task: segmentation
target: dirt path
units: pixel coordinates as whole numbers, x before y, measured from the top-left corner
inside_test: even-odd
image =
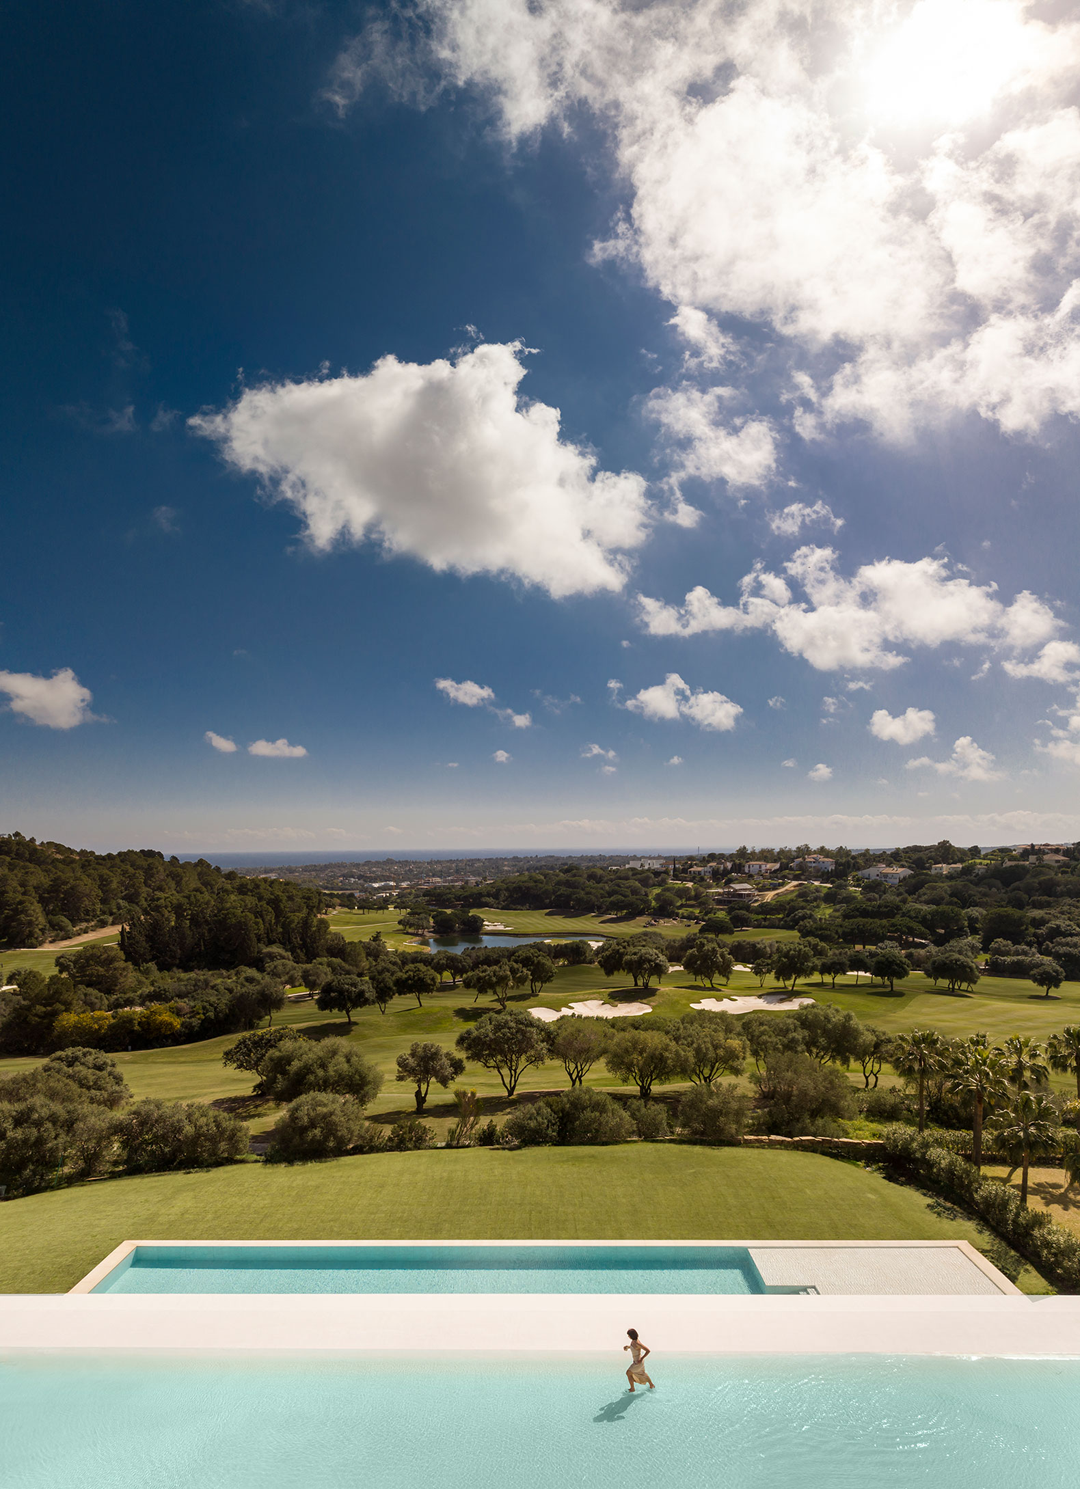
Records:
[[[45,943],[39,947],[33,948],[16,948],[9,952],[4,955],[15,955],[32,951],[58,951],[96,941],[111,935],[117,935],[122,928],[120,924],[116,924],[64,940]]]

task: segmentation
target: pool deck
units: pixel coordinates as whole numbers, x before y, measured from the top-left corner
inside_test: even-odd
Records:
[[[627,1295],[406,1295],[169,1295],[71,1294],[0,1296],[0,1350],[32,1350],[341,1353],[463,1353],[599,1354],[620,1347],[631,1324],[657,1353],[762,1355],[883,1353],[921,1355],[1080,1357],[1080,1297],[969,1296]]]
[[[768,1286],[806,1288],[801,1294],[311,1294],[95,1294],[90,1290],[138,1246],[251,1244],[250,1242],[123,1242],[68,1294],[0,1296],[0,1351],[52,1349],[215,1352],[462,1353],[599,1354],[619,1345],[631,1324],[658,1350],[674,1354],[881,1354],[1080,1357],[1080,1297],[1027,1298],[966,1242],[796,1242],[712,1241],[686,1244],[746,1247]],[[278,1242],[282,1246],[384,1246],[384,1242]],[[536,1242],[422,1242],[423,1246],[551,1244]]]

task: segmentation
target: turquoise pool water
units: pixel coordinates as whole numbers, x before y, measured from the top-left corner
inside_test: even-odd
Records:
[[[0,1357],[0,1459],[4,1489],[465,1489],[625,1489],[636,1484],[658,1489],[1068,1489],[1080,1483],[1080,1362],[915,1359],[882,1357],[772,1359],[666,1358],[658,1348],[650,1361],[657,1392],[628,1396],[617,1347],[608,1359],[313,1361]]]
[[[141,1246],[93,1289],[100,1293],[637,1293],[748,1294],[766,1291],[747,1250],[741,1247],[531,1246],[346,1246],[252,1246]]]

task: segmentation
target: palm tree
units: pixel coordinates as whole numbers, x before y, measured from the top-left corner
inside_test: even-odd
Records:
[[[982,1134],[984,1115],[987,1107],[1007,1100],[1009,1093],[1004,1059],[1000,1051],[975,1042],[982,1037],[977,1035],[960,1046],[954,1057],[954,1062],[947,1078],[947,1085],[955,1092],[961,1092],[971,1097],[974,1107],[972,1160],[977,1169],[982,1167]]]
[[[1080,1026],[1067,1026],[1060,1034],[1052,1034],[1048,1041],[1048,1053],[1051,1066],[1054,1070],[1065,1073],[1074,1073],[1077,1081],[1077,1096],[1080,1100]]]
[[[1009,1084],[1018,1092],[1026,1092],[1046,1084],[1050,1073],[1043,1047],[1026,1036],[1012,1036],[1004,1041],[1002,1048]]]
[[[993,1124],[996,1137],[1011,1155],[1019,1155],[1022,1166],[1020,1204],[1027,1206],[1029,1165],[1032,1156],[1038,1156],[1054,1149],[1057,1138],[1057,1114],[1050,1099],[1044,1095],[1033,1095],[1030,1091],[1021,1090],[999,1121]]]
[[[944,1043],[940,1034],[933,1030],[914,1030],[910,1034],[899,1036],[895,1042],[890,1061],[901,1076],[916,1079],[918,1094],[918,1129],[921,1133],[925,1128],[925,1106],[926,1084],[928,1076],[940,1067],[943,1054]]]

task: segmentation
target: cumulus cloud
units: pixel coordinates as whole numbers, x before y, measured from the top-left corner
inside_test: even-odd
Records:
[[[230,754],[236,752],[238,747],[232,738],[222,736],[211,730],[207,730],[204,735],[205,740],[215,751]]]
[[[929,768],[944,776],[953,776],[959,779],[976,782],[986,782],[1001,779],[1003,773],[993,769],[995,756],[979,747],[971,736],[963,736],[955,741],[952,756],[946,761],[934,761],[928,757],[909,760],[905,768],[910,770]]]
[[[734,391],[727,388],[698,389],[686,384],[677,387],[654,390],[645,404],[646,414],[660,425],[666,442],[674,452],[674,478],[697,478],[707,481],[722,479],[732,488],[764,487],[772,477],[778,462],[773,428],[767,420],[736,416],[726,410]]]
[[[518,713],[509,708],[496,707],[496,695],[490,687],[467,680],[459,683],[447,678],[435,679],[435,686],[449,698],[451,702],[470,707],[484,706],[494,713],[504,722],[516,728],[523,729],[531,727],[532,721],[530,712]]]
[[[936,649],[948,643],[995,648],[1014,654],[1046,643],[1061,627],[1051,608],[1028,591],[1022,592],[1007,606],[997,597],[995,584],[980,585],[964,575],[950,573],[947,559],[928,557],[913,561],[886,559],[861,566],[849,580],[838,571],[838,557],[834,549],[808,546],[798,549],[784,566],[785,578],[766,570],[760,562],[741,580],[739,605],[726,605],[702,585],[688,592],[681,607],[638,596],[639,613],[648,633],[659,636],[722,632],[771,631],[785,651],[802,657],[818,670],[892,670],[908,659],[898,646]],[[791,584],[799,587],[806,598],[793,600]]]
[[[811,506],[801,502],[792,503],[780,511],[769,514],[768,519],[769,526],[775,534],[786,537],[797,537],[804,526],[818,524],[827,525],[836,533],[844,524],[844,519],[837,517],[823,500],[819,500]]]
[[[71,668],[56,669],[50,677],[0,670],[0,694],[7,695],[7,709],[35,724],[54,729],[66,730],[96,719],[90,709],[92,698],[91,691],[81,684]]]
[[[780,695],[776,695],[768,699],[768,708],[776,710],[782,710],[786,708],[786,700]]]
[[[305,538],[315,551],[372,540],[390,554],[410,555],[438,571],[509,576],[543,588],[555,597],[622,589],[628,569],[627,553],[643,543],[650,515],[642,476],[599,471],[593,454],[561,439],[559,410],[520,398],[522,344],[483,344],[453,360],[414,365],[386,355],[365,375],[274,383],[247,390],[225,410],[194,417],[190,427],[218,443],[224,458],[237,470],[257,476],[270,496],[288,503],[303,520]]]
[[[796,768],[798,761],[792,757],[781,762],[783,768]]]
[[[597,743],[589,743],[581,751],[582,758],[602,758],[610,761],[614,761],[618,759],[618,755],[614,749],[605,749]]]
[[[693,689],[676,673],[669,673],[662,684],[643,689],[627,700],[625,707],[652,721],[669,721],[686,719],[707,731],[724,732],[732,730],[743,711],[742,707],[719,692]]]
[[[600,773],[607,775],[617,773],[617,766],[606,764],[600,767]]]
[[[936,720],[933,711],[908,707],[902,715],[892,716],[884,709],[878,709],[873,714],[867,729],[877,738],[884,741],[891,741],[904,745],[909,745],[926,736],[934,733]]]
[[[680,765],[684,762],[682,757],[678,755],[674,755],[666,762],[668,766],[675,766]]]
[[[1008,674],[1017,678],[1030,677],[1057,684],[1077,682],[1077,674],[1074,669],[1080,664],[1080,645],[1070,641],[1054,640],[1044,645],[1036,657],[1027,663],[1005,660],[1002,665]]]
[[[509,763],[513,758],[507,751],[499,749],[493,753],[492,758],[495,763],[502,764]]]
[[[309,753],[303,745],[291,745],[284,737],[274,741],[262,739],[252,742],[248,747],[248,753],[254,756],[273,758],[299,758],[304,757]]]
[[[832,768],[826,764],[818,762],[807,774],[807,778],[813,782],[818,783],[822,783],[831,779],[833,774]]]
[[[398,95],[424,98],[416,74],[486,94],[505,137],[515,139],[592,114],[609,139],[608,172],[626,184],[629,203],[598,255],[628,262],[676,309],[676,325],[704,373],[726,361],[731,349],[709,334],[718,321],[770,337],[778,351],[778,389],[796,388],[792,424],[807,435],[860,419],[889,439],[954,412],[973,412],[1009,431],[1035,432],[1057,414],[1080,414],[1080,353],[1074,285],[1080,270],[1080,199],[1075,191],[1080,115],[1072,105],[1080,51],[1080,28],[1070,7],[1039,8],[1013,0],[921,0],[907,8],[842,1],[815,10],[764,0],[732,9],[727,0],[659,0],[636,6],[608,0],[420,0],[423,67],[388,44],[384,22],[339,58],[332,80],[335,102],[344,109],[379,65]]]
[[[434,685],[453,702],[469,707],[473,707],[494,702],[496,694],[490,687],[468,680],[459,683],[447,678],[437,678]]]

